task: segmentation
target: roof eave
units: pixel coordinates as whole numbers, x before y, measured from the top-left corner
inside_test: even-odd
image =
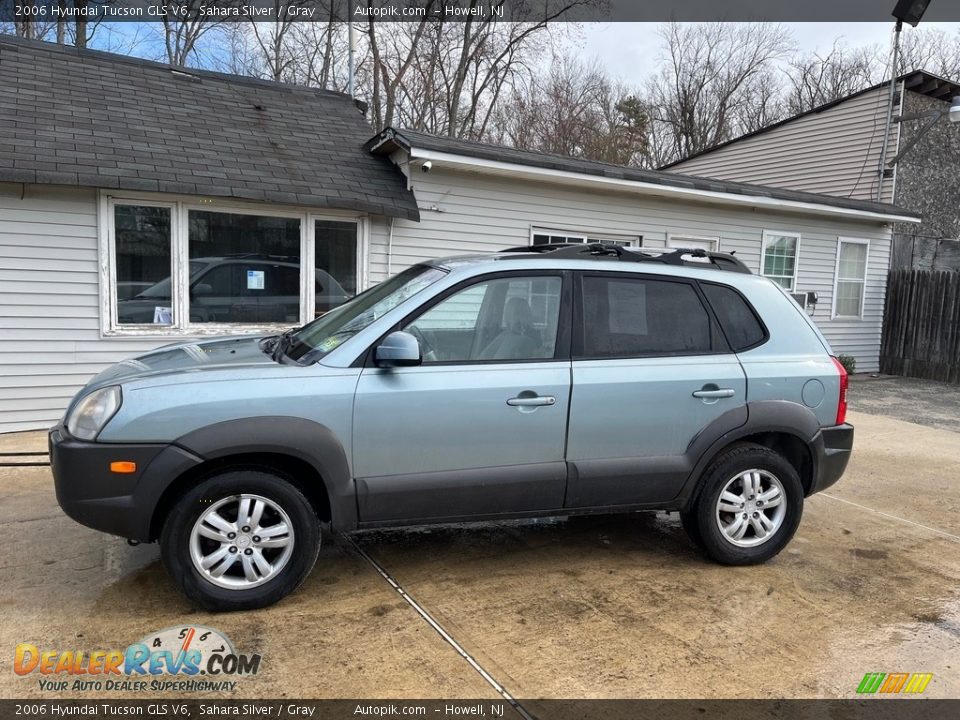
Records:
[[[921,217],[892,208],[889,213],[785,199],[762,195],[741,194],[675,186],[554,169],[438,151],[412,145],[408,146],[411,159],[429,160],[466,170],[481,170],[495,174],[503,174],[537,180],[546,180],[560,183],[638,191],[643,194],[679,199],[696,199],[706,202],[743,207],[761,207],[773,210],[803,212],[836,217],[844,217],[885,222],[921,223]]]

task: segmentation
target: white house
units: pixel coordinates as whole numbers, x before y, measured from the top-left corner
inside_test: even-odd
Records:
[[[44,428],[58,420],[70,398],[92,375],[115,361],[168,343],[211,334],[272,331],[308,321],[342,299],[414,263],[441,256],[545,242],[602,240],[647,248],[702,247],[729,252],[798,294],[816,293],[816,320],[836,351],[855,355],[861,370],[876,370],[892,222],[918,222],[918,216],[884,204],[621,167],[389,129],[374,137],[355,102],[344,95],[162,65],[114,55],[12,38],[0,38],[0,121],[13,131],[0,141],[0,431]]]

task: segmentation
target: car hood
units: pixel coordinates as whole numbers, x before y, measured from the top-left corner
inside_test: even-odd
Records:
[[[260,349],[260,342],[264,336],[239,336],[200,341],[186,342],[168,345],[142,355],[122,361],[106,369],[94,377],[87,386],[100,386],[145,377],[183,372],[199,372],[226,368],[247,367],[277,364],[274,360]]]

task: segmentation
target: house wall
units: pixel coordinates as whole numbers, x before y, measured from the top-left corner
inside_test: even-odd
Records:
[[[820,112],[809,114],[757,135],[743,139],[670,167],[667,171],[704,177],[759,184],[865,200],[875,200],[889,88],[882,87],[851,98]],[[896,154],[899,126],[892,123],[887,157]],[[894,182],[892,178],[884,181],[883,202],[892,202]]]
[[[960,269],[960,179],[960,128],[942,116],[898,162],[895,204],[922,213],[922,223],[918,225],[897,224],[893,229],[897,251],[894,267],[915,267],[921,269]],[[907,116],[935,111],[948,112],[950,105],[949,98],[937,99],[907,90],[905,94],[903,112]],[[921,132],[928,121],[923,120],[902,123],[902,141],[904,145]]]
[[[889,228],[883,223],[822,218],[750,208],[738,209],[609,192],[596,193],[563,186],[441,169],[436,165],[430,174],[416,173],[412,177],[421,212],[421,222],[395,220],[391,266],[393,274],[417,262],[441,256],[488,251],[528,244],[531,226],[616,235],[643,237],[644,247],[665,247],[668,233],[719,238],[720,251],[733,252],[755,272],[759,272],[763,230],[798,231],[801,235],[796,291],[816,291],[820,299],[812,315],[836,352],[854,355],[860,371],[877,371],[889,244]],[[832,319],[832,301],[838,240],[840,236],[869,239],[868,274],[862,319]],[[370,272],[373,283],[387,277],[388,245],[386,232],[375,232],[371,240]]]
[[[100,318],[96,191],[92,189],[70,189],[36,185],[0,184],[0,432],[47,427],[59,418],[73,394],[95,374],[113,362],[171,341],[158,339],[100,338]]]

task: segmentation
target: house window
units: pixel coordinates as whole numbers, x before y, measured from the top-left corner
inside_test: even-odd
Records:
[[[642,238],[638,236],[614,236],[606,234],[574,232],[539,228],[534,227],[531,231],[531,245],[544,245],[568,243],[600,243],[617,245],[625,247],[629,247],[642,245]]]
[[[172,230],[172,206],[114,205],[113,265],[116,279],[112,289],[113,300],[117,308],[117,322],[122,325],[137,324],[173,325],[171,284]]]
[[[356,219],[336,219],[308,214],[190,207],[184,202],[156,203],[106,199],[109,268],[103,273],[103,286],[110,289],[103,301],[106,333],[117,331],[150,333],[179,332],[185,334],[302,324],[346,301],[358,292],[360,224]]]
[[[840,238],[838,244],[835,278],[833,317],[862,317],[869,246],[868,241],[844,238]]]
[[[793,291],[796,277],[800,238],[799,234],[778,232],[765,232],[763,238],[763,254],[761,264],[762,275],[771,279],[789,291]]]

